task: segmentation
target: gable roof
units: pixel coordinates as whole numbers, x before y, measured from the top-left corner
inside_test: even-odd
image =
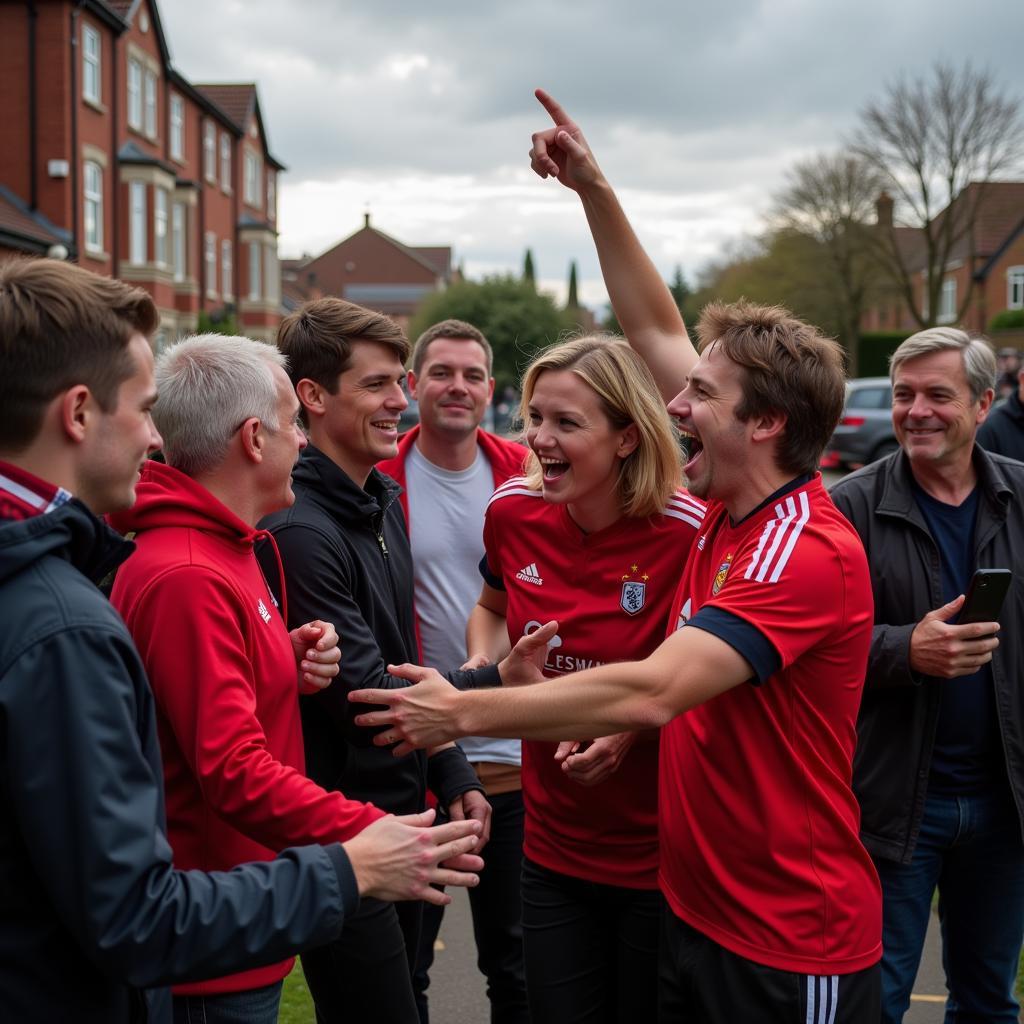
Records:
[[[268,162],[277,170],[286,170],[285,166],[271,154],[269,140],[261,114],[256,84],[250,83],[208,83],[196,84],[195,89],[228,117],[240,134],[244,135],[251,115],[256,117]]]
[[[9,244],[11,248],[37,253],[45,253],[53,244],[71,245],[71,234],[55,226],[42,214],[30,210],[27,203],[0,184],[0,243]]]

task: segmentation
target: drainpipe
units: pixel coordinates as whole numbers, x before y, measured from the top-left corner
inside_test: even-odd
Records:
[[[80,168],[78,133],[78,117],[79,29],[79,22],[81,7],[84,0],[78,0],[71,12],[70,24],[71,34],[70,60],[71,128],[71,157],[70,161],[71,175],[71,252],[68,258],[77,262],[79,252]]]

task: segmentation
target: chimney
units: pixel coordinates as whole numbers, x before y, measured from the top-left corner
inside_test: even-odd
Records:
[[[889,229],[893,228],[893,219],[894,201],[887,191],[882,191],[877,198],[875,206],[876,212],[876,223],[878,227]]]
[[[365,212],[364,215],[364,229],[368,229],[370,226],[370,212]]]

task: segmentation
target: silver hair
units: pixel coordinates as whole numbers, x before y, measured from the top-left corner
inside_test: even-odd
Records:
[[[993,350],[987,341],[977,337],[973,337],[963,330],[951,327],[932,327],[916,333],[902,342],[890,358],[890,377],[894,380],[897,371],[904,362],[943,350],[955,350],[960,352],[973,401],[977,402],[987,390],[995,388],[997,376],[996,360]]]
[[[277,386],[271,371],[272,366],[287,367],[286,357],[274,346],[242,337],[207,334],[187,338],[171,347],[158,358],[155,369],[158,398],[152,412],[153,420],[164,441],[163,453],[168,464],[191,476],[210,471],[224,459],[234,433],[248,418],[255,417],[271,431],[279,430],[277,410]]]

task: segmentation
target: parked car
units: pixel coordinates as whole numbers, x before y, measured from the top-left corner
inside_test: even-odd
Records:
[[[822,462],[823,468],[857,468],[891,454],[899,447],[893,430],[891,414],[892,394],[890,380],[886,377],[857,378],[848,382],[843,414],[826,449]]]

